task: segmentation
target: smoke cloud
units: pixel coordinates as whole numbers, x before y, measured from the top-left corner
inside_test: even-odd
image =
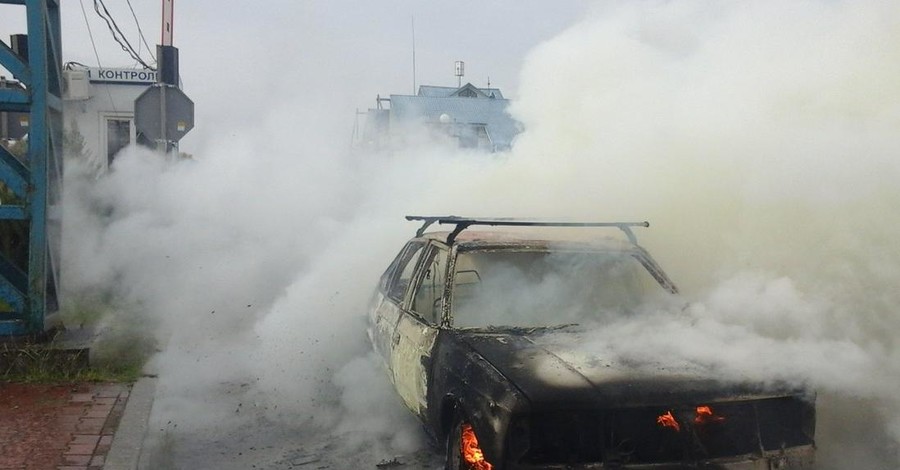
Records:
[[[168,160],[134,148],[118,159],[110,175],[94,181],[69,172],[65,280],[69,297],[104,291],[129,313],[158,322],[164,350],[154,359],[162,388],[154,410],[154,423],[188,433],[263,420],[337,432],[349,448],[370,447],[377,459],[423,447],[423,439],[368,353],[364,316],[378,276],[414,229],[400,218],[411,212],[651,221],[652,228],[637,235],[683,291],[691,306],[677,314],[663,310],[611,325],[582,339],[587,347],[632,358],[670,358],[715,369],[724,375],[804,383],[819,391],[818,459],[824,468],[889,468],[899,466],[900,317],[893,312],[900,303],[900,215],[898,140],[900,110],[900,6],[890,1],[723,2],[699,1],[600,3],[580,22],[533,50],[525,61],[513,113],[527,128],[508,154],[488,156],[424,145],[387,156],[349,155],[324,107],[309,109],[298,96],[273,105],[271,118],[246,132],[221,129],[222,140],[209,140],[191,160]]]

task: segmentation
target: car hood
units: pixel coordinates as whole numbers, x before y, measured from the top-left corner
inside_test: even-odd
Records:
[[[688,364],[670,365],[631,362],[589,353],[579,348],[577,336],[561,332],[549,333],[520,333],[465,331],[460,333],[460,338],[523,392],[534,407],[572,408],[605,406],[622,407],[653,405],[664,406],[762,398],[797,393],[784,387],[764,386],[760,384],[725,382],[697,366]]]

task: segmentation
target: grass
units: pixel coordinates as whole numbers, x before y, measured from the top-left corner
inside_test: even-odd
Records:
[[[60,349],[51,344],[0,344],[0,382],[41,383],[86,382],[132,382],[141,377],[145,359],[135,354],[119,359],[89,360],[89,351],[85,349]]]
[[[0,342],[0,382],[47,383],[76,382],[134,382],[143,375],[143,366],[156,349],[156,342],[141,322],[125,318],[114,309],[102,303],[75,302],[69,305],[60,313],[64,324],[81,331],[88,332],[89,338],[81,344],[73,345],[63,339],[67,335],[61,334],[52,335],[46,341],[32,341]]]

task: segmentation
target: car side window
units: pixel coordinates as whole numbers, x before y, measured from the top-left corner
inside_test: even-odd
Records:
[[[440,324],[441,299],[444,292],[449,254],[447,249],[439,246],[433,246],[428,255],[429,257],[420,283],[414,295],[411,310],[432,324]]]
[[[396,266],[387,287],[386,292],[386,296],[398,302],[403,301],[419,259],[426,246],[424,242],[410,242],[395,262]]]

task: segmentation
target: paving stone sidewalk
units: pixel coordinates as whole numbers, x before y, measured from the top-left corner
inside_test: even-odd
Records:
[[[122,416],[131,388],[131,384],[98,383],[59,384],[55,385],[36,384],[0,383],[0,470],[101,470]]]

